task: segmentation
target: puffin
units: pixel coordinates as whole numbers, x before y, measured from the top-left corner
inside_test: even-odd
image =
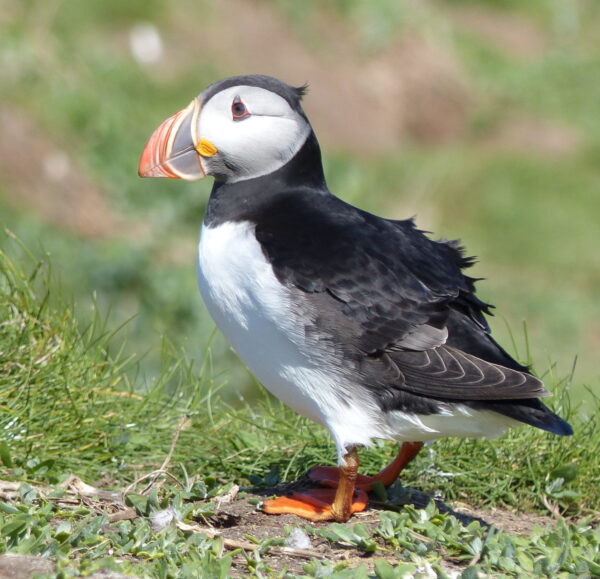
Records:
[[[295,87],[266,75],[243,75],[216,81],[154,131],[141,154],[139,176],[195,180],[210,176],[215,179],[202,223],[197,262],[197,279],[204,302],[216,324],[249,370],[270,392],[294,410],[327,428],[337,449],[337,466],[313,467],[307,474],[316,487],[265,501],[260,508],[268,514],[295,514],[311,521],[344,521],[367,507],[367,493],[377,483],[390,486],[427,441],[448,437],[498,437],[511,427],[526,424],[561,436],[573,434],[571,426],[539,401],[550,394],[539,379],[509,355],[493,338],[486,318],[492,306],[476,297],[474,279],[463,272],[474,263],[457,241],[437,240],[417,228],[413,220],[386,219],[352,206],[330,192],[325,179],[319,144],[301,104],[307,86]],[[358,475],[358,450],[380,439],[396,441],[400,447],[395,459],[375,476]]]

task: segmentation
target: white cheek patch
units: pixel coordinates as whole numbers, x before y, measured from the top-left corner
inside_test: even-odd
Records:
[[[211,142],[218,149],[221,160],[236,168],[234,174],[230,175],[229,181],[236,181],[261,176],[275,171],[287,163],[303,145],[310,132],[310,127],[306,120],[289,106],[286,100],[274,93],[257,87],[240,86],[227,89],[211,98],[202,109],[199,120],[199,136]],[[239,120],[234,120],[231,111],[231,105],[237,96],[246,106],[251,115]]]

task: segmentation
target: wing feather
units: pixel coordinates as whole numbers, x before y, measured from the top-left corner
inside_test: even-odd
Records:
[[[529,374],[487,362],[468,354],[447,346],[442,346],[437,348],[421,351],[396,351],[387,353],[390,363],[395,365],[403,377],[401,388],[415,394],[450,400],[466,399],[471,400],[494,400],[525,399],[549,395],[540,380]]]
[[[366,368],[363,380],[366,387],[376,389],[378,384],[419,395],[445,400],[496,400],[525,399],[548,395],[542,383],[511,358],[491,338],[484,313],[489,313],[489,306],[475,297],[473,280],[460,271],[473,263],[455,242],[435,242],[416,229],[412,221],[393,221],[380,218],[359,210],[332,196],[308,197],[308,195],[281,195],[268,211],[263,211],[256,225],[256,236],[281,283],[296,291],[301,291],[314,304],[313,313],[334,337],[336,344],[353,359],[362,357]]]

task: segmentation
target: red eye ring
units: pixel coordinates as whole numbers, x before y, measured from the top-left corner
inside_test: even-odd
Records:
[[[249,111],[247,109],[245,104],[237,97],[232,103],[231,108],[232,118],[235,120],[239,120],[244,118],[250,115]]]

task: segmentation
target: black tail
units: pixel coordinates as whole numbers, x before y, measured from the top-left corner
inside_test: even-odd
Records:
[[[561,436],[568,436],[573,434],[573,430],[570,424],[547,408],[539,399],[526,399],[524,400],[492,401],[481,403],[471,403],[470,405],[477,408],[491,410],[524,423]]]

